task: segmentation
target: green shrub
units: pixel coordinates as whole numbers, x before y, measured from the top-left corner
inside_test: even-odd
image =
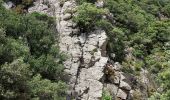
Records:
[[[3,6],[0,5],[0,63],[0,98],[3,100],[35,100],[40,99],[51,100],[63,100],[65,96],[66,86],[64,81],[68,81],[67,75],[64,71],[63,62],[66,58],[60,51],[58,47],[57,41],[57,33],[54,27],[55,25],[53,18],[51,18],[45,15],[36,13],[30,14],[20,15],[10,10],[6,10]],[[17,2],[21,3],[18,0]]]
[[[91,31],[96,27],[96,23],[102,19],[102,14],[103,16],[106,12],[104,9],[98,8],[93,4],[89,3],[83,3],[83,4],[79,6],[77,10],[77,14],[73,19],[77,24],[78,22],[78,26],[81,28],[79,29],[83,31],[81,32],[87,32]]]
[[[123,41],[125,37],[124,34],[124,33],[121,29],[117,28],[114,28],[109,34],[108,32],[109,39],[107,47],[107,51],[110,53],[114,53],[116,55],[114,59],[116,61],[120,61],[121,62],[124,58],[125,54],[124,56],[124,52],[125,46]]]
[[[112,97],[108,92],[104,91],[102,96],[102,100],[112,100]]]
[[[66,91],[67,87],[66,89],[66,84],[62,82],[57,82],[59,83],[54,82],[50,82],[52,81],[45,79],[41,79],[43,78],[39,75],[34,76],[31,80],[31,81],[28,82],[29,87],[31,91],[31,95],[32,99],[45,100],[43,99],[48,100],[64,100],[65,98]]]
[[[0,84],[1,89],[0,92],[0,96],[1,100],[2,98],[7,100],[12,99],[22,99],[23,96],[26,99],[30,98],[29,97],[29,93],[28,95],[29,89],[29,88],[27,84],[27,80],[28,82],[30,78],[32,73],[31,72],[29,69],[29,65],[24,63],[22,59],[17,59],[12,62],[13,63],[7,64],[7,63],[0,67],[0,81],[1,79]]]

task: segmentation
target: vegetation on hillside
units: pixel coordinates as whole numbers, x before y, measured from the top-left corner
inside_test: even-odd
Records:
[[[170,77],[170,61],[169,63],[170,55],[170,1],[168,0],[104,0],[104,8],[98,8],[94,5],[95,0],[82,0],[78,2],[79,6],[77,10],[77,15],[74,20],[79,23],[79,27],[85,30],[86,34],[87,33],[95,28],[100,28],[104,29],[107,33],[109,40],[107,49],[108,55],[115,53],[115,58],[111,57],[115,61],[121,62],[123,66],[124,71],[133,74],[138,75],[138,72],[142,69],[148,69],[153,76],[156,80],[156,82],[161,89],[161,91],[152,91],[152,93],[148,93],[153,100],[157,100],[157,96],[161,100],[170,100],[170,88],[169,83]],[[132,55],[128,57],[126,55]],[[112,17],[109,16],[112,15]]]
[[[100,28],[106,31],[108,36],[107,52],[112,60],[120,62],[123,66],[123,71],[136,75],[138,75],[141,69],[147,69],[154,78],[158,86],[160,86],[158,90],[148,91],[149,99],[152,100],[170,100],[170,59],[170,0],[104,0],[104,4],[102,8],[96,7],[94,3],[98,0],[76,0],[79,5],[76,15],[73,19],[78,25],[82,33],[88,33],[97,28]],[[36,13],[21,15],[29,7],[33,4],[33,0],[12,0],[16,6],[11,9],[13,10],[7,10],[0,4],[0,99],[5,100],[43,100],[64,100],[65,94],[67,87],[65,81],[67,80],[66,75],[64,72],[63,61],[65,60],[65,56],[60,52],[57,43],[57,39],[58,39],[55,28],[55,24],[52,18],[42,14]],[[111,100],[111,96],[103,92],[103,100]],[[114,53],[115,57],[110,56]],[[11,0],[2,0],[6,2]]]
[[[63,61],[65,60],[65,56],[59,51],[57,44],[57,36],[55,28],[55,24],[52,18],[42,14],[35,13],[23,15],[16,14],[16,13],[10,10],[6,10],[0,3],[0,99],[3,100],[64,100],[65,94],[67,87],[65,81],[62,76],[67,74],[64,72]],[[17,0],[16,3],[21,3]],[[22,1],[23,4],[26,1]]]

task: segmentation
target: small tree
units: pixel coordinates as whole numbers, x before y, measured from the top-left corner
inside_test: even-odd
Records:
[[[103,16],[106,12],[104,9],[98,8],[93,4],[89,3],[84,3],[78,7],[77,12],[77,16],[75,16],[73,20],[77,23],[78,23],[78,24],[80,28],[83,32],[88,32],[94,29],[98,21],[100,21],[102,18],[102,14]]]
[[[31,71],[29,69],[29,65],[24,63],[22,59],[18,59],[14,61],[10,64],[7,64],[7,63],[0,67],[0,89],[1,87],[0,94],[0,98],[4,98],[6,100],[13,99],[17,100],[15,99],[28,99],[29,97],[29,95],[27,93],[29,92],[29,88],[27,84],[27,82],[30,78],[31,74]]]

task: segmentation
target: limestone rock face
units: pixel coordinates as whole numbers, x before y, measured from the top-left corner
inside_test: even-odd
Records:
[[[57,18],[58,16],[57,23],[57,29],[59,30],[60,36],[60,44],[61,51],[65,52],[69,57],[69,59],[65,62],[65,66],[66,70],[70,75],[71,79],[69,84],[72,90],[72,91],[77,92],[78,95],[77,95],[76,99],[87,100],[97,100],[102,97],[102,93],[103,85],[100,81],[104,75],[103,71],[104,67],[107,62],[108,58],[107,57],[103,57],[102,54],[103,53],[100,47],[103,46],[104,42],[106,42],[107,38],[106,34],[104,31],[100,30],[96,30],[93,32],[86,34],[88,33],[83,33],[75,34],[73,33],[78,33],[78,28],[75,28],[76,24],[71,20],[72,14],[70,11],[76,8],[76,4],[75,1],[69,1],[65,2],[62,7],[56,4],[55,3],[56,13]]]
[[[60,50],[68,56],[68,59],[64,62],[65,70],[69,75],[70,76],[69,85],[69,94],[77,100],[101,100],[103,90],[109,91],[113,98],[118,98],[122,100],[132,100],[130,95],[133,95],[133,90],[134,86],[132,85],[137,81],[134,79],[128,78],[129,76],[122,72],[122,66],[117,62],[115,62],[111,63],[112,67],[111,69],[115,73],[108,76],[104,75],[104,70],[109,60],[109,59],[106,53],[107,36],[105,31],[98,29],[94,30],[93,32],[87,33],[80,33],[79,29],[77,26],[77,24],[72,21],[72,17],[74,16],[76,7],[77,7],[75,0],[67,0],[61,4],[61,0],[36,0],[36,2],[34,2],[34,6],[28,9],[28,12],[31,13],[35,11],[38,12],[43,13],[56,18],[56,28],[59,34],[59,42]],[[148,81],[144,74],[144,70],[141,74],[141,80],[146,83],[148,83]],[[99,0],[96,4],[97,7],[103,7],[104,2]],[[106,78],[108,82],[104,83],[103,78]],[[116,54],[112,54],[112,58],[114,58]]]
[[[51,13],[53,13],[53,16],[56,17],[56,21],[57,25],[56,27],[59,33],[60,40],[59,41],[60,50],[65,53],[68,57],[68,59],[64,62],[65,70],[70,76],[71,78],[69,82],[70,88],[72,92],[72,94],[77,94],[71,96],[75,96],[76,99],[85,100],[99,100],[102,96],[103,84],[100,80],[103,78],[104,72],[103,74],[104,67],[108,61],[108,57],[106,55],[106,47],[107,37],[105,31],[98,29],[92,32],[88,33],[79,33],[79,29],[76,27],[76,23],[72,22],[73,11],[76,7],[76,2],[73,0],[68,0],[61,5],[59,0],[48,0],[49,5],[50,3],[51,9],[50,7],[49,9],[47,5],[44,5],[43,0],[38,0],[40,1],[35,2],[35,6],[29,8],[29,12],[38,11],[36,12],[45,13],[51,16]],[[50,12],[52,8],[54,12]]]

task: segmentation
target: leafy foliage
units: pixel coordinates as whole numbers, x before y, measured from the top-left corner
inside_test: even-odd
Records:
[[[29,87],[27,86],[27,82],[29,79],[31,75],[31,71],[29,69],[29,65],[24,63],[22,60],[23,59],[20,59],[16,60],[10,64],[7,64],[7,63],[1,66],[0,73],[0,80],[1,78],[0,85],[1,89],[0,93],[0,97],[6,99],[19,99],[23,98],[24,94],[28,92],[29,92]],[[26,94],[24,98],[27,98],[28,95]]]
[[[108,93],[105,91],[104,91],[102,96],[102,100],[112,100],[112,96]]]
[[[79,6],[75,20],[78,24],[80,28],[84,29],[88,32],[93,31],[94,28],[101,28],[106,31],[109,38],[108,41],[107,50],[108,54],[112,60],[121,62],[124,67],[124,71],[128,71],[130,73],[138,75],[138,71],[139,73],[142,68],[147,68],[157,81],[158,86],[159,84],[164,91],[158,91],[150,98],[156,98],[159,96],[160,100],[170,100],[169,80],[170,64],[169,65],[170,35],[170,14],[169,10],[170,6],[170,0],[104,0],[104,8],[98,8],[94,6],[94,2],[86,0],[81,0],[80,6]],[[97,18],[98,15],[102,16],[104,17]],[[112,57],[113,52],[115,55],[115,57]],[[88,10],[92,8],[94,10]]]
[[[169,11],[165,8],[168,8],[170,4],[168,0],[163,1],[161,0],[143,0],[141,1],[129,0],[123,1],[125,0],[106,0],[105,8],[106,6],[114,16],[113,15],[113,19],[117,22],[113,23],[112,23],[122,31],[122,32],[118,34],[125,33],[116,39],[118,40],[122,40],[122,44],[126,45],[124,49],[126,52],[120,51],[123,52],[117,55],[121,56],[123,54],[127,53],[128,56],[132,52],[133,55],[127,57],[125,56],[126,59],[120,61],[123,61],[123,65],[128,67],[126,69],[132,73],[138,71],[142,68],[148,68],[152,74],[154,74],[159,81],[160,82],[157,83],[162,85],[164,90],[161,94],[160,92],[161,98],[161,100],[169,100],[169,90],[167,85],[168,77],[165,78],[165,76],[168,76],[169,69],[169,60],[168,62],[169,56],[169,47],[165,46],[168,45],[170,40],[169,22],[170,22],[168,14],[165,13]],[[131,52],[128,51],[128,48],[132,48]],[[111,45],[114,47],[115,50],[114,44]],[[155,74],[159,73],[157,76]],[[167,10],[162,10],[165,9]],[[114,31],[113,34],[115,33]]]
[[[41,100],[45,98],[47,100],[64,100],[65,94],[67,87],[64,81],[67,81],[61,77],[66,77],[66,73],[64,72],[63,61],[65,60],[65,56],[60,51],[57,45],[57,36],[55,28],[55,24],[53,18],[47,16],[43,14],[36,13],[21,15],[17,14],[11,10],[7,10],[2,6],[0,4],[0,63],[0,98],[3,100],[33,100],[31,99]],[[23,0],[22,3],[28,6],[29,0]],[[19,0],[14,3],[21,3]]]
[[[170,98],[169,80],[170,72],[169,64],[170,54],[169,52],[170,48],[170,0],[105,0],[103,9],[95,6],[96,0],[77,0],[79,7],[77,8],[77,12],[73,19],[78,25],[82,33],[88,33],[97,28],[104,29],[109,37],[107,47],[108,54],[112,60],[121,62],[124,67],[124,71],[128,71],[130,73],[138,75],[138,73],[143,68],[147,68],[155,78],[162,91],[158,91],[151,96],[151,100],[161,99],[162,100],[169,100]],[[0,83],[1,98],[9,99],[27,98],[42,99],[40,98],[63,100],[62,96],[65,94],[64,92],[66,88],[64,83],[59,81],[63,80],[62,76],[65,75],[62,64],[65,58],[63,54],[61,54],[57,46],[55,45],[57,36],[54,34],[55,30],[55,24],[53,19],[43,14],[36,13],[23,15],[22,16],[7,10],[0,6],[0,73],[4,81]],[[14,8],[16,12],[23,13],[25,9],[32,5],[33,0],[13,0],[17,6]],[[111,100],[110,96],[104,93],[103,100]],[[116,56],[111,58],[111,54],[115,53]],[[13,88],[9,87],[9,84],[14,86]],[[25,86],[25,88],[19,87],[19,85]],[[12,70],[15,66],[17,70]],[[13,78],[14,75],[17,78]]]
[[[65,84],[66,86],[66,84],[62,82],[59,81],[58,83],[50,82],[52,81],[45,79],[41,79],[43,78],[39,75],[37,75],[33,77],[31,81],[30,80],[28,84],[30,87],[31,91],[31,95],[33,98],[34,99],[43,100],[41,99],[50,100],[63,100],[65,97],[64,98],[66,89]]]
[[[106,11],[102,9],[97,8],[94,4],[88,3],[84,3],[78,7],[77,12],[77,16],[74,17],[74,21],[77,23],[78,23],[79,26],[83,33],[84,32],[88,32],[92,30],[96,27],[98,20],[99,22],[102,18],[102,15],[104,15]]]

